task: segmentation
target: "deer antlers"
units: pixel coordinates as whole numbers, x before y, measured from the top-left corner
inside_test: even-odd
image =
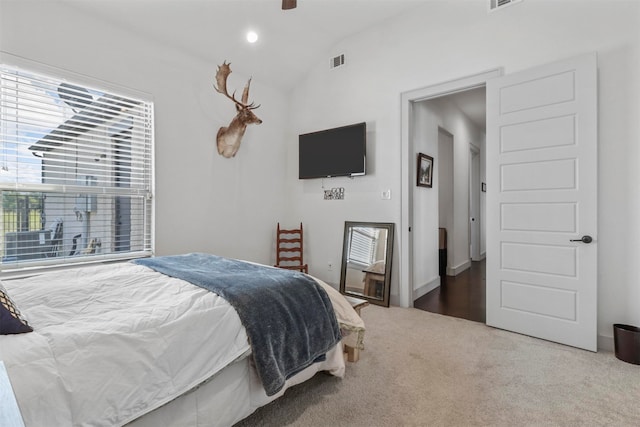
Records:
[[[219,154],[227,158],[234,157],[238,150],[247,125],[252,124],[259,124],[263,122],[251,111],[260,107],[260,105],[254,107],[254,103],[248,104],[248,100],[251,78],[248,81],[243,90],[241,101],[238,101],[235,97],[235,91],[230,96],[227,89],[227,79],[231,71],[230,64],[225,61],[217,68],[215,90],[234,102],[237,112],[236,116],[232,120],[229,126],[220,128],[217,135],[217,146]]]
[[[224,61],[222,65],[218,66],[216,77],[217,88],[214,84],[214,88],[217,92],[222,94],[233,101],[236,105],[244,108],[255,109],[261,106],[254,106],[255,103],[247,104],[252,77],[249,79],[243,90],[241,101],[235,100],[235,90],[232,95],[229,95],[227,88],[227,78],[231,73],[230,64]]]

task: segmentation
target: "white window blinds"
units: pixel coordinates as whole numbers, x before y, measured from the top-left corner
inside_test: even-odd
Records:
[[[348,261],[357,263],[368,266],[374,262],[376,250],[376,244],[379,231],[373,228],[367,227],[353,227],[351,230],[349,257]]]
[[[152,252],[152,130],[153,106],[150,102],[72,83],[61,79],[2,65],[0,69],[0,185],[1,199],[0,248],[2,270],[148,255]]]

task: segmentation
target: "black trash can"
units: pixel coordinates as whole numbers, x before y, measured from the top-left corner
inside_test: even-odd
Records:
[[[632,326],[620,324],[613,324],[614,334],[614,338],[615,356],[619,359],[626,362],[638,365],[640,365],[640,328]]]

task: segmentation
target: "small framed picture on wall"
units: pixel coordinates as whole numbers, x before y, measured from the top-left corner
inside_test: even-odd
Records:
[[[427,155],[422,153],[418,153],[417,162],[417,186],[432,188],[432,182],[434,165],[434,161],[433,157]]]

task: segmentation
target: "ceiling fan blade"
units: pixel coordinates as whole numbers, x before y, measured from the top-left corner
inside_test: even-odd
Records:
[[[283,10],[287,10],[296,8],[297,4],[297,0],[282,0],[282,8]]]

